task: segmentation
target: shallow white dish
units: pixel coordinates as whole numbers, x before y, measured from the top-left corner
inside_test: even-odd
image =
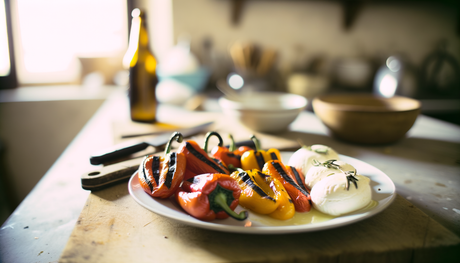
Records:
[[[247,127],[255,131],[274,133],[286,130],[287,128],[307,106],[307,101],[305,97],[294,94],[278,92],[252,92],[241,96],[239,99],[234,99],[234,100],[224,97],[219,98],[218,102],[224,114],[229,118],[237,120]]]
[[[357,169],[358,173],[366,176],[371,179],[372,199],[377,202],[376,206],[358,211],[326,221],[322,222],[298,225],[289,225],[289,220],[279,222],[287,224],[278,226],[262,224],[260,218],[265,222],[275,220],[265,216],[257,215],[249,211],[249,215],[248,219],[244,221],[240,221],[230,218],[222,220],[215,220],[211,222],[207,222],[196,219],[186,213],[173,200],[169,200],[154,199],[144,192],[138,181],[137,172],[132,176],[129,182],[128,186],[130,194],[138,204],[155,213],[182,223],[196,227],[218,231],[251,234],[279,234],[309,232],[335,228],[351,224],[373,216],[382,211],[389,206],[396,197],[395,186],[391,179],[384,173],[375,167],[357,159],[339,154],[340,159],[352,165]],[[281,152],[283,162],[287,162],[292,154],[292,152]],[[248,221],[252,223],[250,227],[245,227]],[[239,205],[236,210],[237,212],[243,210]]]

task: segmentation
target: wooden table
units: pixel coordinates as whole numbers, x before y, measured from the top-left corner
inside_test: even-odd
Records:
[[[138,205],[128,193],[126,182],[107,189],[91,193],[80,188],[80,175],[96,168],[89,164],[88,158],[91,153],[110,146],[117,142],[121,127],[137,130],[146,129],[143,125],[133,124],[129,120],[125,93],[117,91],[109,98],[29,195],[2,226],[0,232],[0,262],[7,262],[295,262],[299,261],[318,262],[460,262],[460,232],[460,127],[426,117],[420,116],[407,138],[393,144],[384,146],[360,146],[338,141],[328,136],[326,129],[312,112],[303,112],[287,131],[277,135],[257,134],[264,147],[291,147],[298,138],[308,145],[317,143],[331,146],[341,154],[354,157],[375,166],[384,172],[395,182],[398,194],[392,205],[382,212],[366,220],[347,226],[318,232],[275,235],[250,235],[218,232],[196,228],[176,222],[155,214]],[[221,112],[186,112],[180,109],[163,105],[160,109],[160,121],[168,120],[171,124],[188,126],[210,120],[216,120],[215,130],[232,133],[237,140],[247,139],[253,132],[235,123],[222,122]]]

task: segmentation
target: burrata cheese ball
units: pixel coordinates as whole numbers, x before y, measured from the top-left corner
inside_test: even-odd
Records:
[[[304,146],[297,150],[290,158],[287,165],[297,168],[304,176],[308,171],[314,164],[314,160],[319,161],[317,162],[322,162],[333,159],[338,160],[339,158],[338,154],[335,150],[330,147],[324,145],[318,144],[308,146]]]
[[[326,214],[334,216],[340,216],[366,207],[371,201],[372,195],[370,183],[370,179],[368,177],[361,175],[356,175],[356,187],[351,181],[347,190],[347,175],[343,173],[336,173],[325,178],[318,182],[311,190],[311,200],[315,209]]]
[[[356,172],[356,169],[351,165],[343,161],[339,160],[328,160],[322,163],[315,163],[308,171],[305,175],[305,184],[310,190],[316,184],[323,179],[333,174],[339,173]]]

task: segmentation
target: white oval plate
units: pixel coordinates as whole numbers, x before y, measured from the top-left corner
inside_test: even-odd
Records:
[[[339,159],[354,166],[357,170],[359,174],[367,176],[371,179],[372,199],[378,203],[374,207],[360,210],[352,213],[325,221],[316,223],[300,224],[289,224],[289,220],[283,221],[279,221],[284,225],[265,224],[261,222],[273,222],[274,219],[249,212],[248,220],[240,221],[230,218],[222,220],[216,220],[209,222],[199,220],[189,215],[185,212],[171,199],[164,200],[153,198],[144,192],[138,181],[137,172],[132,176],[128,184],[129,192],[136,202],[147,209],[155,213],[182,223],[196,227],[218,231],[239,233],[256,234],[279,234],[309,232],[335,228],[351,224],[373,216],[382,211],[389,206],[396,197],[395,186],[391,179],[384,173],[375,167],[357,159],[339,154]],[[287,161],[293,152],[281,152],[282,160]],[[239,206],[234,210],[238,212],[244,209]],[[249,222],[251,223],[251,227],[245,227]]]

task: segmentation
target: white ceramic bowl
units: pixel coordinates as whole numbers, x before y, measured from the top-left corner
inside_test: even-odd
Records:
[[[253,92],[243,95],[237,99],[231,99],[224,97],[219,98],[219,103],[225,115],[232,118],[236,119],[249,128],[255,131],[272,133],[286,130],[289,125],[296,119],[300,112],[306,108],[307,104],[306,98],[302,96],[288,93],[274,92]]]

